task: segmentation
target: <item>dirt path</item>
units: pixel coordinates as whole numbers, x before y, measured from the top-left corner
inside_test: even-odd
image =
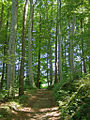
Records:
[[[19,109],[19,111],[14,111],[13,114],[14,114],[12,120],[60,120],[60,113],[58,107],[53,99],[52,95],[52,91],[48,90],[38,90],[37,93],[36,93],[31,97],[29,99],[27,103],[28,104]]]

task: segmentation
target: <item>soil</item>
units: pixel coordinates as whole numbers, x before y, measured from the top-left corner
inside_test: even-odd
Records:
[[[39,89],[41,90],[38,90],[35,94],[31,96],[32,95],[29,95],[29,99],[28,99],[26,104],[20,108],[18,110],[13,108],[12,111],[12,113],[7,112],[9,113],[7,114],[11,114],[12,117],[10,118],[6,117],[6,119],[4,115],[3,119],[1,118],[0,120],[61,120],[60,117],[60,112],[58,106],[54,100],[52,95],[52,91],[50,90],[45,90]]]

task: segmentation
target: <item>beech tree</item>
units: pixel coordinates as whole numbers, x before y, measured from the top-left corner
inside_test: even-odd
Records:
[[[58,35],[58,76],[59,74],[58,78],[59,76],[59,81],[62,80],[62,42],[61,29],[61,0],[59,0],[57,1],[58,9],[58,33],[57,31]]]
[[[33,74],[32,61],[32,26],[33,20],[32,22],[33,18],[33,0],[31,0],[30,3],[30,14],[29,19],[28,32],[28,62],[29,76],[29,83],[31,87],[34,87],[35,86]]]
[[[26,24],[27,16],[28,8],[28,4],[29,0],[26,0],[24,8],[23,20],[23,24],[22,37],[22,53],[21,64],[20,71],[19,84],[20,85],[19,90],[19,95],[23,95],[24,93],[24,68],[25,54],[25,46],[26,32]]]
[[[12,0],[12,4],[11,17],[11,27],[10,32],[9,47],[8,53],[9,57],[9,61],[7,75],[7,88],[9,91],[9,95],[12,95],[13,97],[14,93],[14,87],[15,73],[15,55],[16,41],[16,37],[17,23],[17,12],[18,0]]]

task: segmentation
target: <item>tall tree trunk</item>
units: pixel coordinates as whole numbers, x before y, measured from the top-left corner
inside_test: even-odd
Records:
[[[40,83],[41,85],[40,78],[40,60],[41,48],[41,12],[40,14],[40,29],[39,27],[40,31],[40,36],[39,41],[39,45],[38,58],[38,65],[37,78],[37,86],[40,90]]]
[[[82,59],[83,64],[82,67],[83,65],[82,69],[83,67],[83,72],[86,73],[86,65],[84,53],[84,47],[83,34],[83,21],[81,17],[81,29],[82,35],[81,39],[82,51]]]
[[[4,6],[4,0],[2,0],[2,6],[1,10],[0,23],[0,32],[2,27],[3,18]]]
[[[51,40],[50,39],[52,38],[49,38],[49,58],[50,62],[49,60],[50,64],[50,87],[52,85],[53,79],[53,71],[52,68],[53,70],[52,65],[52,49]],[[49,33],[49,35],[50,35],[50,34]]]
[[[48,66],[49,62],[49,51],[48,38],[46,43],[47,47],[47,78],[48,88],[49,86],[49,64]],[[46,28],[47,26],[47,32],[48,30],[48,4],[47,0],[46,1],[46,14],[47,24]]]
[[[9,53],[8,51],[9,55],[9,61],[7,75],[7,88],[9,91],[9,95],[8,93],[9,97],[11,94],[12,98],[14,94],[14,87],[15,73],[15,52],[16,38],[17,23],[17,12],[18,0],[12,0],[12,4],[11,17],[11,26],[10,33],[9,48]]]
[[[3,19],[4,6],[4,0],[2,0],[2,5],[0,18],[0,40],[1,38],[1,31]],[[0,89],[2,90],[3,82],[4,74],[4,70],[5,64],[3,62],[2,65],[3,63],[2,68],[2,73],[0,85]]]
[[[35,86],[33,74],[32,61],[32,28],[33,14],[33,0],[30,0],[30,15],[29,20],[28,33],[28,50],[29,48],[28,55],[28,60],[29,74],[29,81],[30,87],[34,87]]]
[[[55,83],[59,82],[58,81],[57,74],[57,29],[58,25],[56,25],[56,34],[55,47]]]
[[[2,91],[3,85],[4,75],[5,63],[3,63],[2,70],[2,74],[1,79],[0,88]]]
[[[27,18],[28,6],[29,0],[26,0],[24,8],[23,22],[22,38],[22,54],[21,63],[20,70],[19,83],[19,95],[23,95],[24,93],[24,68],[25,54],[25,36],[26,32],[25,34],[26,30],[26,22]]]
[[[48,14],[48,1],[46,1],[46,8],[47,16],[46,14],[47,22],[47,28],[49,36],[48,37],[48,47],[49,49],[48,54],[49,58],[50,72],[50,87],[52,85],[53,79],[53,73],[52,60],[52,48],[51,37],[51,33],[52,23],[52,19],[49,25]],[[52,7],[51,16],[54,16],[52,15],[53,7],[53,0],[52,3]]]
[[[62,80],[62,43],[61,30],[61,0],[57,0],[58,12],[58,71],[59,81]]]
[[[48,44],[47,46],[47,78],[48,88],[49,86],[49,71],[48,68],[49,70],[48,66],[48,62],[49,64],[48,59]]]
[[[74,78],[74,58],[73,53],[74,55],[73,50],[74,52],[73,41],[74,34],[75,24],[75,14],[73,14],[73,20],[71,33],[70,38],[70,79],[73,80]]]

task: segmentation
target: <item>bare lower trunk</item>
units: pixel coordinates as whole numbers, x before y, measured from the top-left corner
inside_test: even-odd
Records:
[[[74,52],[73,41],[74,32],[75,26],[75,15],[73,13],[73,17],[72,30],[71,34],[70,38],[71,36],[70,41],[70,79],[73,80],[74,78],[74,55],[73,57]]]
[[[9,61],[7,75],[7,88],[9,91],[9,95],[13,96],[14,94],[14,87],[15,73],[15,49],[16,45],[15,47],[16,43],[16,37],[17,23],[17,10],[18,0],[12,0],[12,5],[11,16],[12,14],[11,19],[11,27],[10,32],[9,47],[9,53],[8,51],[9,55]]]
[[[47,49],[47,78],[48,88],[49,86],[49,73],[48,68],[49,70],[48,65],[48,46]]]
[[[31,0],[30,3],[30,15],[29,20],[28,33],[28,50],[29,48],[28,55],[28,66],[29,68],[28,67],[29,71],[29,83],[30,87],[34,87],[35,86],[33,74],[32,61],[32,28],[33,14],[33,0]]]
[[[62,79],[62,43],[61,30],[61,0],[57,0],[58,12],[58,19],[57,17],[58,21],[58,73],[59,81],[63,80]]]
[[[41,81],[40,83],[40,60],[41,48],[41,12],[40,15],[40,32],[39,45],[38,58],[38,65],[37,78],[37,86],[40,90]]]
[[[82,63],[83,61],[82,68],[84,73],[86,73],[86,65],[84,53],[84,44],[83,37],[81,37],[81,41],[82,49]],[[83,27],[83,20],[81,18],[81,26],[82,36],[83,34],[83,29],[82,31]]]
[[[5,63],[3,63],[2,73],[1,82],[0,88],[2,91],[3,85],[4,75]]]
[[[50,31],[52,27],[52,21],[51,21],[51,24],[49,24],[49,20],[48,20],[48,1],[46,1],[46,19],[47,19],[47,30],[49,35],[48,37],[48,47],[47,48],[49,49],[47,50],[48,62],[50,66],[50,85],[52,85],[52,82],[53,82],[53,67],[52,67],[52,43],[51,43],[51,32]],[[52,1],[52,9],[53,9],[53,1]],[[48,79],[48,86],[49,86],[49,79]],[[52,12],[51,12],[51,16],[52,16]],[[48,73],[49,73],[49,71],[47,70]],[[47,66],[48,67],[48,65]],[[50,26],[50,27],[49,27]],[[47,69],[48,69],[48,68]]]
[[[58,81],[57,76],[57,25],[56,27],[56,35],[55,48],[55,83],[59,82]]]
[[[22,39],[22,55],[21,62],[20,71],[19,84],[19,95],[23,95],[24,93],[24,68],[25,54],[25,36],[26,32],[25,34],[26,30],[26,22],[27,18],[28,4],[29,0],[26,0],[24,9],[23,22],[23,27],[22,34],[23,32]]]

